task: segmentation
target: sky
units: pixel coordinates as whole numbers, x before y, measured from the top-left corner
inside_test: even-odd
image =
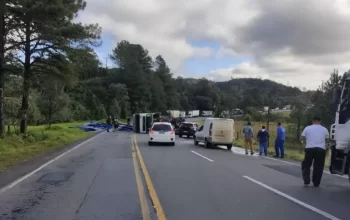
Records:
[[[86,0],[88,7],[79,15],[78,20],[84,23],[99,23],[103,31],[102,35],[103,45],[96,50],[101,61],[105,64],[106,58],[119,41],[127,40],[131,43],[140,44],[147,49],[153,58],[160,54],[165,59],[175,76],[200,78],[205,77],[211,80],[224,81],[233,78],[245,78],[256,77],[273,80],[287,85],[310,89],[317,89],[322,82],[328,79],[331,72],[335,69],[342,73],[350,69],[350,0],[281,0],[277,1],[269,0],[167,0]],[[113,65],[112,61],[107,59],[107,66]]]

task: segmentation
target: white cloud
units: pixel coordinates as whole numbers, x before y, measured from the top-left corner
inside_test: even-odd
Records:
[[[250,57],[252,61],[239,64],[227,69],[214,70],[203,75],[217,80],[240,76],[245,77],[259,76],[287,84],[311,88],[317,88],[321,81],[327,79],[330,72],[336,67],[341,72],[350,68],[350,42],[347,38],[350,34],[350,0],[282,0],[278,1],[266,0],[188,0],[130,0],[126,1],[96,0],[87,0],[88,5],[86,10],[80,15],[79,20],[89,23],[99,23],[105,32],[111,33],[114,37],[116,42],[125,39],[133,43],[139,43],[149,50],[152,57],[161,53],[170,66],[178,75],[182,75],[181,68],[185,60],[194,57],[208,57],[213,55],[217,57]],[[221,45],[219,50],[215,54],[212,49],[206,47],[200,48],[192,46],[189,42],[190,40],[213,41]]]

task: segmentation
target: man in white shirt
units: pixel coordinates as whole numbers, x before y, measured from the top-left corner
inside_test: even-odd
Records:
[[[305,151],[305,155],[304,160],[302,163],[302,173],[305,186],[310,184],[310,169],[313,163],[313,170],[312,181],[315,187],[318,187],[320,184],[324,168],[326,153],[326,141],[329,137],[329,133],[327,129],[320,124],[321,120],[320,117],[313,117],[313,125],[307,126],[304,130],[301,135],[301,140],[303,144],[306,140]]]

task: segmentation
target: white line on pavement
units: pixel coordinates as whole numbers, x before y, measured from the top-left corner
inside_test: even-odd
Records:
[[[299,205],[304,207],[321,215],[329,219],[336,220],[340,220],[340,219],[332,215],[314,207],[299,200],[282,192],[275,189],[267,185],[256,180],[252,178],[247,176],[243,176],[243,178],[245,178],[275,193],[285,198],[298,204]]]
[[[194,151],[190,151],[193,153],[211,162],[213,162],[215,161],[202,155]]]
[[[59,155],[53,159],[45,163],[36,169],[29,173],[23,176],[9,184],[0,189],[0,194],[15,186],[23,181],[33,175],[47,166],[52,163],[69,153],[77,149],[87,143],[91,141],[101,134],[103,133],[103,132],[93,137],[88,139],[72,148]]]

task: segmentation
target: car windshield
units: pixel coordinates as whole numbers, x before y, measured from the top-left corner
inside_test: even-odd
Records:
[[[154,131],[171,131],[171,126],[167,124],[155,124],[152,129]]]

